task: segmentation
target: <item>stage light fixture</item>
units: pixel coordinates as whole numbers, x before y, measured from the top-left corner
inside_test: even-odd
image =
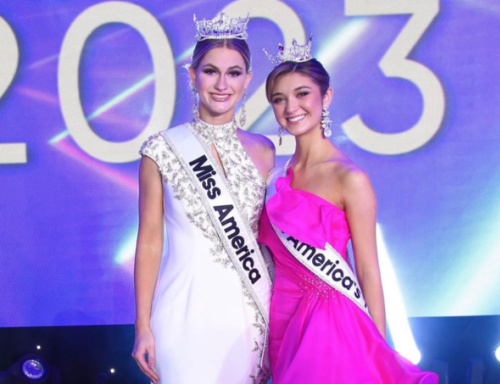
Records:
[[[13,383],[28,383],[33,382],[46,383],[50,373],[50,369],[48,364],[45,359],[37,355],[29,354],[22,357],[8,369]]]
[[[497,347],[495,351],[495,356],[498,362],[499,361],[500,363],[500,345],[498,346]]]
[[[44,358],[38,355],[32,354],[28,354],[23,356],[10,367],[7,372],[9,380],[8,383],[13,384],[59,384],[61,383],[60,374],[58,370],[50,366]]]
[[[46,373],[47,369],[44,365],[39,359],[35,358],[31,358],[24,361],[22,365],[22,371],[26,378],[38,380],[42,378]]]

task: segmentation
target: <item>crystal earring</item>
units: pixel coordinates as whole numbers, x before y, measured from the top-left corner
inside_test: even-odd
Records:
[[[197,121],[200,119],[198,107],[198,93],[196,87],[192,82],[190,85],[190,88],[193,95],[193,107],[192,111],[193,115],[193,118]]]
[[[284,131],[284,128],[280,125],[279,124],[278,131],[278,136],[279,138],[278,143],[280,147],[282,144],[282,139]]]
[[[329,138],[330,137],[332,133],[331,129],[332,121],[329,115],[330,115],[329,111],[325,106],[322,111],[322,113],[321,126],[323,130],[323,134],[325,138]]]
[[[241,106],[239,122],[240,124],[240,128],[243,128],[246,122],[246,111],[245,106],[247,94],[247,90],[245,89],[244,89],[242,97],[242,102]]]

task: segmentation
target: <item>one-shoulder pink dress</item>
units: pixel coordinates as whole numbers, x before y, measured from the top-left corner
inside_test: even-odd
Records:
[[[345,260],[350,233],[344,211],[312,193],[291,188],[292,171],[289,167],[286,176],[276,180],[276,193],[269,200],[261,218],[259,240],[271,250],[275,264],[275,278],[270,313],[269,351],[273,384],[417,384],[438,384],[438,376],[434,373],[422,371],[391,348],[380,334],[371,318],[352,301],[319,279],[291,255],[280,241],[271,225],[270,221],[279,229],[298,240],[323,249],[327,241]]]

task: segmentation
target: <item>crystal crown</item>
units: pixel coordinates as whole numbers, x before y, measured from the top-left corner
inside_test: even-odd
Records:
[[[278,53],[275,55],[270,55],[264,48],[264,51],[269,60],[273,63],[275,67],[284,62],[290,61],[295,62],[304,62],[312,59],[311,48],[312,34],[311,34],[307,43],[302,45],[298,44],[295,39],[292,40],[292,44],[290,48],[286,49],[282,44],[279,44],[278,48]]]
[[[249,19],[249,15],[245,18],[231,18],[221,11],[218,16],[211,20],[197,20],[194,14],[194,20],[197,32],[195,38],[199,41],[210,39],[235,39],[246,40],[248,36],[246,29]]]

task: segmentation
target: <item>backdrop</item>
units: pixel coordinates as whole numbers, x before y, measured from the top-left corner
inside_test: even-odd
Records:
[[[189,62],[194,43],[193,12],[199,18],[213,18],[222,8],[232,15],[251,15],[249,30],[254,75],[249,89],[247,129],[276,138],[277,126],[262,89],[267,74],[272,68],[261,48],[274,52],[279,42],[289,44],[294,37],[302,43],[313,33],[313,53],[331,73],[334,99],[330,108],[334,123],[333,141],[369,173],[378,197],[380,242],[391,259],[409,316],[455,316],[500,314],[498,270],[499,266],[500,192],[499,151],[500,5],[494,0],[315,0],[160,1],[110,2],[94,0],[20,0],[0,2],[0,327],[27,326],[133,323],[133,255],[137,229],[138,165],[140,144],[152,133],[190,119],[192,103],[185,66]],[[280,163],[293,152],[293,141],[290,136],[278,150]]]

